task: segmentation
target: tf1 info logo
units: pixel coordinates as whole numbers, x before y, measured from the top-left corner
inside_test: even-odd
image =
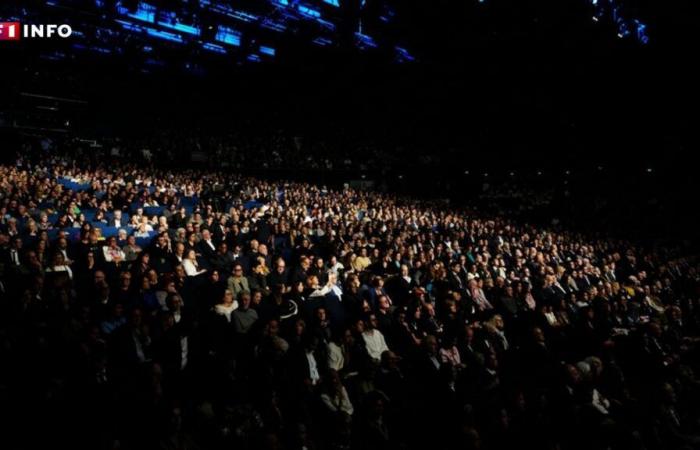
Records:
[[[19,22],[0,22],[0,41],[7,40],[19,40],[22,38],[54,38],[52,37],[69,38],[72,34],[72,29],[69,25],[63,24],[47,24],[43,25],[27,24],[22,24]]]

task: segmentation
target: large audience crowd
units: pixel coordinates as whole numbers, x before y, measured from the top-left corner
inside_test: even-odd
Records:
[[[624,242],[532,227],[502,216],[495,219],[370,192],[328,189],[303,183],[261,181],[219,171],[148,169],[123,159],[97,165],[45,155],[0,167],[0,401],[9,417],[3,420],[2,448],[19,449],[52,446],[92,449],[502,449],[519,447],[545,449],[700,449],[700,380],[699,376],[700,282],[697,258]]]

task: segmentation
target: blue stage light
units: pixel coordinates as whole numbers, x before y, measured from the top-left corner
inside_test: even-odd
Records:
[[[261,51],[259,52],[270,56],[275,56],[276,52],[276,51],[274,48],[265,46],[260,46],[259,50]]]
[[[241,46],[241,35],[238,31],[225,27],[219,27],[218,31],[215,38],[218,41],[232,45],[237,46]]]
[[[212,52],[221,54],[225,54],[227,53],[225,48],[219,45],[210,43],[204,43],[203,46],[204,49]]]

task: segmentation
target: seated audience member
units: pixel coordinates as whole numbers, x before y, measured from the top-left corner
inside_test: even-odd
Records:
[[[386,343],[383,335],[377,328],[378,322],[375,314],[370,314],[367,320],[367,325],[362,334],[362,338],[364,341],[370,357],[377,362],[379,362],[383,352],[389,350]]]
[[[206,272],[206,269],[200,269],[198,261],[194,250],[190,249],[183,260],[182,265],[186,272],[187,276],[192,277],[200,275]]]

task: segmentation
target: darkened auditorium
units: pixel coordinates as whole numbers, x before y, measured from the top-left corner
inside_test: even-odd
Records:
[[[688,0],[0,0],[0,410],[0,450],[700,450],[700,82],[700,3]]]

